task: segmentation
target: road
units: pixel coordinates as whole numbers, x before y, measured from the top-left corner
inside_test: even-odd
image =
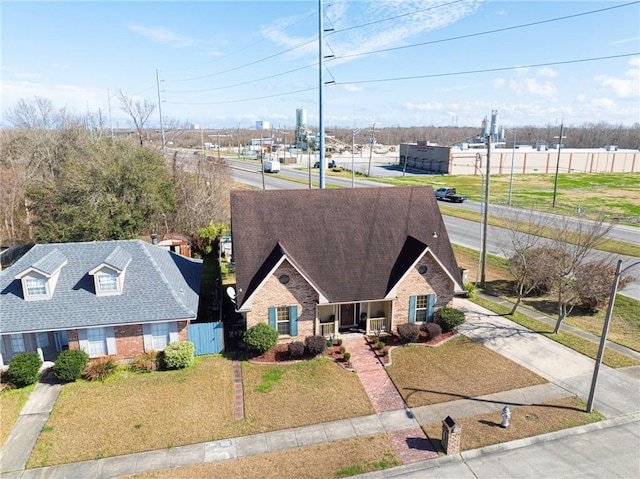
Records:
[[[463,246],[477,250],[481,249],[481,227],[480,223],[448,216],[443,216],[451,242]],[[266,189],[309,189],[309,172],[298,167],[284,166],[279,175],[264,173],[264,184]],[[248,161],[226,160],[232,170],[233,180],[258,188],[263,187],[260,165],[257,161]],[[487,252],[493,255],[504,257],[506,251],[510,251],[509,234],[506,229],[488,226]],[[621,225],[615,225],[607,236],[612,238],[631,243],[639,243],[640,233],[640,228]],[[636,279],[619,293],[640,301],[640,264],[634,269],[627,272]],[[618,258],[623,260],[622,269],[639,260],[638,258],[623,256],[615,256],[597,252],[592,257],[602,259],[611,259],[613,264]],[[327,175],[325,179],[327,186],[351,187],[352,179],[335,177]],[[373,176],[388,176],[391,170],[395,174],[402,174],[397,169],[395,170],[388,165],[372,165]],[[468,202],[454,206],[469,211],[477,211],[480,219],[480,203],[474,202]],[[355,177],[355,187],[386,186],[376,182],[365,180]],[[504,206],[490,208],[491,215],[499,215],[508,214],[508,207]],[[312,170],[311,175],[312,183],[315,188],[319,180],[318,170]],[[539,213],[548,217],[552,223],[555,215]],[[293,181],[285,179],[290,177]]]
[[[445,478],[458,479],[495,479],[506,478],[510,479],[565,478],[633,478],[640,477],[640,423],[636,416],[635,420],[619,425],[614,420],[606,428],[592,427],[585,432],[559,434],[559,438],[550,440],[542,436],[523,441],[518,448],[499,446],[478,451],[464,452],[460,455],[450,456],[413,465],[357,476],[362,479],[387,478],[420,479],[428,478],[441,479]]]

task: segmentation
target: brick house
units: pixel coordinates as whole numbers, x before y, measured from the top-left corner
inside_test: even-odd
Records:
[[[188,258],[141,240],[110,241],[36,245],[12,265],[0,273],[0,364],[11,359],[15,353],[40,350],[44,360],[52,361],[63,348],[83,349],[92,357],[108,355],[120,359],[129,359],[147,351],[164,349],[168,342],[188,340],[188,323],[197,317],[202,261]]]
[[[433,321],[436,308],[450,304],[454,294],[463,292],[461,276],[432,188],[424,187],[297,190],[232,191],[231,199],[233,249],[236,271],[236,310],[245,315],[247,328],[264,321],[279,331],[283,343],[311,335],[336,336],[345,331],[358,329],[370,334],[380,330],[395,331],[400,323]]]

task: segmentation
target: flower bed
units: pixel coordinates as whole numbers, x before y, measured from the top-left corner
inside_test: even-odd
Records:
[[[312,356],[305,349],[305,353],[301,356],[293,357],[289,354],[287,344],[278,344],[266,352],[260,355],[251,357],[248,362],[262,364],[283,364],[299,362],[322,357],[333,360],[338,363],[346,367],[347,363],[344,359],[344,355],[340,351],[340,346],[335,345],[326,349],[324,353],[316,356]]]
[[[377,342],[375,336],[366,336],[367,341],[382,362],[386,365],[391,363],[390,353],[393,348],[398,346],[419,345],[430,347],[436,347],[459,335],[457,329],[449,332],[440,334],[437,338],[429,340],[425,331],[420,331],[420,336],[417,342],[409,343],[402,343],[397,335],[393,334],[384,334],[379,337]],[[378,342],[384,343],[384,348],[379,348]]]

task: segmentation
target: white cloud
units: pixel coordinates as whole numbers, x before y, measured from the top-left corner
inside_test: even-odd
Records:
[[[587,101],[588,97],[587,96],[583,94],[578,94],[576,98],[578,102],[583,102]]]
[[[408,110],[419,111],[440,111],[444,109],[443,103],[437,102],[416,103],[410,102],[406,102],[405,105]]]
[[[555,95],[557,90],[555,85],[549,81],[539,83],[537,79],[528,77],[518,80],[510,80],[510,87],[517,95],[532,95],[546,97],[551,97]]]
[[[494,88],[499,89],[501,89],[505,84],[505,79],[500,77],[493,79],[493,84]]]
[[[521,75],[525,75],[529,72],[530,68],[531,67],[516,67],[514,70],[516,74]]]
[[[557,77],[557,72],[554,70],[548,67],[543,67],[538,70],[538,75],[540,76],[553,78]]]
[[[630,69],[625,73],[624,77],[618,77],[602,75],[597,76],[593,79],[600,84],[601,88],[609,90],[618,98],[625,99],[635,98],[640,96],[640,57],[632,57],[629,62]]]
[[[195,39],[183,36],[164,27],[147,27],[139,25],[129,25],[129,29],[134,32],[154,42],[168,44],[175,48],[183,48],[196,46],[197,42]]]
[[[640,36],[635,36],[637,37],[626,38],[628,39],[623,39],[611,42],[610,45],[615,45],[633,42],[638,42],[636,41],[640,40]]]
[[[3,65],[2,68],[3,71],[17,79],[34,79],[38,77],[38,75],[31,72],[22,71],[6,65]]]
[[[364,90],[362,89],[364,88],[353,85],[346,84],[348,85],[343,85],[343,89],[348,92],[359,92]]]

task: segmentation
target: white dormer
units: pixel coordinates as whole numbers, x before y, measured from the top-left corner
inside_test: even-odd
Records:
[[[52,299],[53,295],[62,267],[67,264],[67,259],[59,250],[55,249],[45,256],[14,277],[21,281],[24,299],[28,301]]]
[[[119,295],[123,293],[126,269],[131,260],[131,256],[118,245],[103,262],[89,272],[90,275],[94,276],[94,283],[96,295],[101,296]]]

